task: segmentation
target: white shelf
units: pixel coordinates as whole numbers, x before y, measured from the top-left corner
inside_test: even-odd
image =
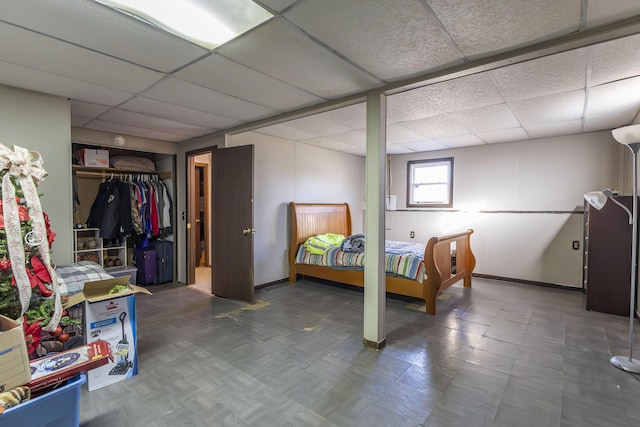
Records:
[[[98,263],[104,268],[113,268],[126,267],[128,259],[127,252],[126,240],[125,238],[122,245],[112,246],[104,246],[103,238],[100,238],[100,230],[96,228],[73,229],[74,237],[73,241],[74,245],[74,262],[82,261],[86,255],[94,253],[98,259]],[[119,259],[122,264],[118,266],[106,267],[107,262],[111,259]],[[89,248],[90,242],[95,242],[95,248]]]

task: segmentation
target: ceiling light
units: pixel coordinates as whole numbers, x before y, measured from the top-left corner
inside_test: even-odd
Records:
[[[97,2],[156,26],[166,31],[204,47],[208,49],[213,49],[271,18],[272,14],[250,0],[216,0],[212,1],[196,0],[175,0],[169,1],[147,0],[94,0]]]

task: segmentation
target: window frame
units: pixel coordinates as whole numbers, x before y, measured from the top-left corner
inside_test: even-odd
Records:
[[[407,162],[407,185],[406,206],[409,208],[453,208],[453,189],[454,167],[454,157],[448,157],[446,158],[427,159],[417,160],[412,160]],[[413,182],[413,175],[412,170],[418,165],[427,165],[442,164],[447,162],[449,166],[448,183],[448,203],[417,203],[413,201],[413,193],[412,189],[415,185]]]

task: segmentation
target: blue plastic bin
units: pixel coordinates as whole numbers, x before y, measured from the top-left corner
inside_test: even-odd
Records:
[[[31,427],[78,427],[80,419],[80,403],[81,387],[86,381],[86,376],[82,374],[67,381],[67,384],[47,393],[8,409],[4,413],[0,414],[0,427],[16,427],[20,426]]]

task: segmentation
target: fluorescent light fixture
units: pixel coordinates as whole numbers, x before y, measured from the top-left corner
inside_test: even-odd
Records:
[[[106,0],[94,0],[97,2],[151,24],[175,35],[190,41],[208,49],[213,49],[271,18],[273,14],[249,0]]]

